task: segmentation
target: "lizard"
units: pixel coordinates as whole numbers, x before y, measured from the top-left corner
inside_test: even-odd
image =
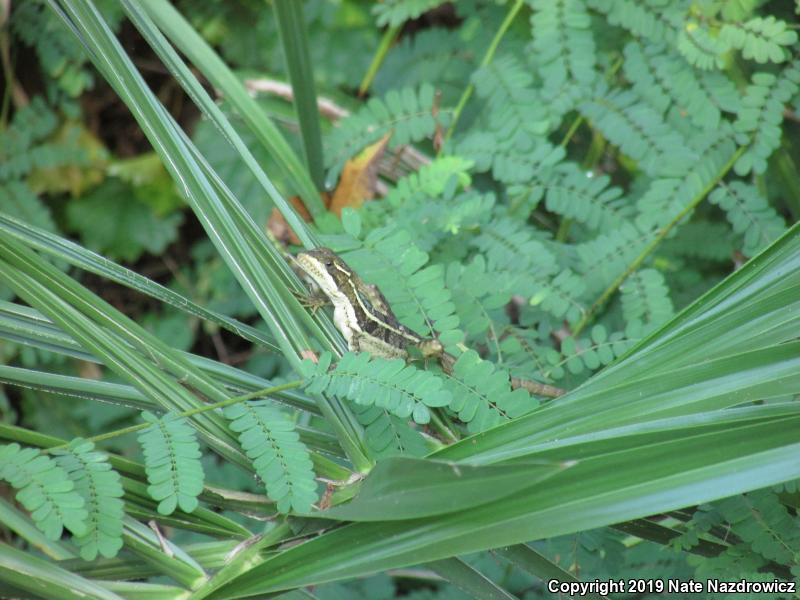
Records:
[[[296,257],[297,264],[306,272],[334,307],[334,323],[345,339],[350,350],[366,352],[373,356],[385,358],[401,358],[407,361],[411,348],[419,352],[423,358],[432,358],[438,360],[446,374],[452,374],[456,358],[445,351],[439,340],[422,336],[401,324],[394,314],[387,300],[377,286],[365,283],[337,254],[328,248],[322,247],[298,253]],[[511,377],[511,385],[515,388],[523,388],[532,393],[552,397],[559,397],[564,391],[556,387],[515,377]]]

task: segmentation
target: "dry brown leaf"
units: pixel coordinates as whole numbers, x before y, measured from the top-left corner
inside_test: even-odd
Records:
[[[392,134],[388,133],[377,142],[364,149],[359,155],[345,163],[338,185],[334,193],[329,209],[340,217],[343,207],[359,207],[367,200],[374,198],[377,181],[378,164]]]

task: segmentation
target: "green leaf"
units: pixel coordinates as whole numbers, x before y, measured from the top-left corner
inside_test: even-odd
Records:
[[[371,356],[367,353],[347,353],[341,358],[332,371],[327,370],[326,360],[316,365],[306,360],[303,374],[307,379],[307,389],[314,394],[325,393],[350,400],[364,406],[377,406],[403,419],[413,418],[417,423],[426,424],[430,419],[429,408],[449,406],[452,401],[451,392],[445,388],[443,380],[431,372],[421,370],[398,359],[390,360]]]
[[[84,536],[87,532],[87,513],[84,500],[79,493],[75,491],[75,486],[65,470],[59,466],[57,462],[33,448],[22,449],[18,444],[0,446],[0,479],[7,481],[12,487],[18,490],[16,498],[30,513],[38,528],[51,540],[59,540],[65,527],[76,536]]]
[[[23,183],[16,180],[0,184],[0,194],[4,199],[2,207],[4,212],[23,221],[50,231],[55,230],[55,226],[49,208]]]
[[[511,390],[508,373],[502,369],[496,369],[493,363],[481,359],[474,350],[469,350],[460,356],[453,367],[453,374],[447,380],[447,388],[451,391],[453,398],[449,408],[456,412],[460,420],[469,424],[469,431],[474,432],[483,431],[535,409],[539,402],[522,389]]]
[[[122,547],[123,519],[124,515],[123,490],[120,475],[112,469],[108,461],[108,455],[94,450],[94,444],[78,438],[70,442],[68,449],[56,451],[56,462],[64,469],[75,484],[76,491],[83,497],[88,515],[86,533],[75,537],[75,542],[80,548],[81,557],[88,561],[94,560],[99,554],[107,558],[113,558]]]
[[[396,457],[379,462],[362,484],[356,498],[345,504],[325,511],[320,516],[344,520],[372,521],[403,520],[455,513],[522,493],[525,489],[537,487],[541,482],[570,467],[571,463],[540,463],[518,464],[511,466],[482,466],[440,461]]]
[[[609,91],[601,85],[596,96],[580,106],[580,112],[596,126],[610,142],[618,146],[621,151],[640,164],[641,168],[651,176],[672,176],[679,177],[696,159],[691,152],[687,152],[687,145],[681,134],[672,128],[648,105],[644,103],[631,91],[616,89]]]
[[[752,418],[709,414],[707,423],[693,426],[688,419],[660,423],[662,430],[620,436],[622,432],[607,432],[608,438],[594,442],[563,439],[556,451],[528,454],[514,463],[520,465],[534,456],[547,460],[571,457],[579,462],[529,490],[476,507],[433,517],[405,521],[356,523],[327,533],[287,551],[245,573],[220,591],[220,598],[261,593],[364,574],[483,549],[573,532],[684,506],[691,497],[699,502],[797,476],[800,470],[794,458],[798,449],[795,432],[800,422],[799,409],[785,405],[779,411],[751,410]],[[680,463],[671,459],[677,451],[685,458]]]
[[[147,490],[151,497],[158,502],[158,513],[169,516],[178,508],[187,513],[193,512],[198,506],[197,496],[203,491],[204,473],[200,460],[201,455],[194,431],[185,418],[173,413],[168,413],[160,418],[147,411],[142,414],[143,419],[153,425],[137,434],[145,459],[145,468],[149,484]]]
[[[7,544],[0,544],[0,576],[5,584],[29,593],[31,597],[38,597],[50,600],[84,600],[88,598],[95,598],[99,600],[122,600],[123,596],[111,591],[99,582],[88,577],[84,577],[58,565],[34,555],[30,552],[17,549]]]
[[[440,5],[445,3],[445,0],[384,0],[386,1],[373,5],[372,12],[377,18],[376,22],[378,26],[398,27],[408,20],[416,19],[426,12]]]
[[[734,125],[738,142],[743,145],[747,145],[747,150],[735,164],[734,169],[738,175],[745,175],[752,171],[758,174],[764,173],[767,167],[767,159],[779,145],[782,133],[780,127],[783,120],[783,113],[785,105],[797,91],[800,83],[800,62],[794,61],[785,67],[777,76],[771,73],[759,72],[753,74],[751,84],[747,88]]]
[[[531,18],[533,47],[540,73],[545,82],[546,87],[553,89],[564,85],[566,79],[571,79],[583,86],[590,86],[596,75],[595,67],[596,57],[590,17],[583,2],[579,0],[529,0],[533,10]]]
[[[628,324],[636,322],[648,332],[668,321],[675,314],[665,279],[661,273],[654,269],[642,269],[630,275],[621,288],[622,292],[622,307],[624,318]]]
[[[394,415],[390,414],[388,410],[375,406],[358,406],[354,406],[354,412],[359,422],[365,428],[366,442],[376,458],[380,459],[392,456],[405,455],[420,457],[428,453],[429,449],[422,435],[405,421]]]
[[[373,97],[358,111],[340,121],[339,125],[328,138],[328,148],[326,152],[326,161],[329,167],[328,180],[337,179],[345,161],[354,156],[365,147],[377,141],[391,131],[390,148],[411,142],[416,142],[432,136],[438,127],[444,127],[447,123],[447,114],[442,112],[436,115],[434,104],[434,88],[428,84],[424,84],[417,90],[410,88],[389,91],[384,98]]]
[[[268,495],[275,501],[280,512],[310,512],[312,505],[318,499],[314,472],[308,450],[300,440],[293,422],[267,401],[251,401],[232,405],[223,410],[225,417],[230,420],[231,429],[239,433],[239,441],[246,454],[253,462],[254,469],[265,485]]]
[[[676,44],[678,50],[690,64],[703,70],[720,69],[724,66],[724,56],[731,46],[729,40],[712,32],[705,23],[691,19],[684,23],[677,37]]]
[[[786,22],[777,19],[771,15],[765,18],[757,17],[742,23],[725,23],[719,33],[720,38],[732,47],[741,50],[743,58],[752,59],[759,63],[774,62],[779,63],[785,61],[789,55],[788,47],[796,43],[798,38],[797,33],[787,27]]]
[[[709,197],[709,201],[720,206],[726,213],[735,233],[743,235],[744,239],[742,251],[746,256],[753,256],[761,249],[768,245],[785,232],[786,226],[784,220],[767,202],[755,186],[739,181],[734,181],[729,184],[721,184]]]

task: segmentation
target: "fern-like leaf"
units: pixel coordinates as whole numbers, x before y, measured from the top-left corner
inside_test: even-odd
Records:
[[[585,313],[585,308],[579,300],[587,290],[582,278],[569,269],[564,269],[548,282],[538,282],[530,300],[530,305],[538,307],[550,314],[560,319],[565,319],[570,323],[577,323]]]
[[[49,231],[55,231],[56,227],[49,209],[31,190],[23,181],[10,181],[0,184],[0,197],[4,198],[1,208],[3,213],[21,220],[29,224],[37,226]]]
[[[489,271],[512,271],[526,274],[536,277],[544,278],[557,272],[556,258],[546,247],[542,240],[535,237],[535,230],[522,224],[515,220],[506,218],[498,218],[482,228],[480,235],[476,236],[471,242],[475,246],[482,251],[487,260]]]
[[[462,228],[471,228],[487,217],[494,203],[494,194],[481,194],[473,190],[458,191],[472,183],[469,171],[473,163],[461,157],[445,156],[437,158],[419,170],[400,179],[394,188],[390,189],[383,202],[367,203],[359,213],[369,228],[377,228],[391,218],[396,228],[405,230],[415,238],[415,244],[427,253],[448,236],[459,234]]]
[[[727,75],[722,72],[716,71],[704,71],[696,73],[698,85],[702,88],[711,100],[714,105],[718,107],[721,111],[731,113],[737,113],[740,108],[742,99],[739,91],[734,83]]]
[[[95,450],[92,442],[75,438],[66,449],[56,451],[56,461],[67,473],[75,485],[75,490],[83,497],[88,514],[87,529],[84,535],[76,536],[75,541],[79,547],[81,557],[85,560],[94,560],[99,554],[107,558],[114,558],[122,546],[123,520],[124,516],[123,489],[120,475],[112,469],[106,454]]]
[[[503,289],[513,289],[515,293],[531,296],[531,303],[555,316],[573,321],[579,319],[584,310],[580,298],[585,291],[585,287],[579,278],[568,269],[560,271],[555,257],[542,240],[535,239],[533,229],[512,219],[500,217],[482,227],[480,234],[470,241],[482,251],[487,260],[488,270],[496,277],[503,273],[512,277],[508,285],[501,279]]]
[[[354,412],[359,422],[365,429],[367,444],[377,458],[385,458],[398,455],[421,457],[429,452],[424,439],[420,433],[408,425],[406,421],[389,413],[386,409],[375,406],[363,406],[355,405]]]
[[[784,62],[790,54],[787,48],[797,42],[798,37],[795,31],[787,28],[786,22],[777,19],[771,15],[765,18],[757,17],[742,23],[726,23],[721,29],[719,35],[729,46],[741,50],[743,58],[754,60],[758,63],[773,62],[777,63]]]
[[[621,287],[622,294],[621,298],[623,315],[627,323],[647,334],[670,319],[674,314],[674,309],[666,282],[662,274],[654,269],[642,269],[631,274],[625,281]]]
[[[622,332],[615,332],[609,335],[605,328],[601,325],[597,325],[592,328],[589,336],[578,338],[570,336],[562,341],[558,360],[544,370],[543,375],[548,378],[560,379],[566,376],[565,369],[573,376],[582,375],[586,377],[600,368],[609,364],[628,349],[634,342]],[[552,355],[548,358],[553,359]]]
[[[493,324],[492,313],[506,305],[511,298],[513,291],[513,278],[502,273],[488,271],[486,261],[483,255],[477,254],[467,266],[457,262],[449,263],[446,272],[446,284],[453,294],[453,298],[461,324],[468,337],[478,340]]]
[[[735,173],[746,176],[751,170],[760,175],[765,172],[768,158],[780,143],[784,106],[797,92],[800,81],[800,61],[796,61],[786,67],[778,76],[768,73],[755,73],[752,77],[752,83],[747,89],[734,128],[737,133],[737,141],[743,145],[747,145],[747,150],[737,161],[734,166]]]
[[[710,30],[706,23],[694,20],[690,20],[684,23],[676,39],[676,45],[678,50],[690,64],[704,70],[721,69],[724,65],[724,57],[730,46],[727,40],[720,37]]]
[[[41,97],[35,97],[27,106],[16,112],[10,126],[0,134],[0,180],[13,179],[27,174],[45,158],[50,152],[41,142],[53,133],[58,124],[58,120],[55,114]]]
[[[468,187],[472,181],[468,171],[473,165],[472,161],[456,156],[440,156],[416,172],[411,173],[397,181],[396,185],[388,193],[385,200],[395,207],[403,205],[406,210],[409,204],[444,195],[451,198],[455,189]]]
[[[385,0],[375,4],[372,10],[373,14],[377,16],[377,25],[381,27],[386,26],[393,27],[397,27],[410,20],[416,19],[426,12],[433,9],[446,2],[448,0]]]
[[[582,0],[528,0],[533,9],[531,20],[533,42],[532,44],[540,74],[545,82],[545,86],[551,88],[564,85],[566,77],[588,88],[595,79],[595,46],[590,27],[590,18]]]
[[[728,184],[721,184],[709,197],[709,201],[720,206],[725,212],[735,232],[743,236],[742,252],[747,256],[752,256],[783,234],[786,229],[786,225],[783,218],[773,209],[754,186],[740,181],[735,181]]]
[[[549,131],[550,123],[547,110],[533,85],[533,78],[528,70],[517,57],[508,54],[499,57],[474,73],[472,80],[475,85],[476,95],[487,103],[488,129],[499,140],[506,140],[513,146],[522,150],[531,148]]]
[[[381,94],[393,88],[416,87],[425,82],[436,82],[437,90],[442,90],[443,105],[455,104],[462,91],[464,81],[468,79],[474,68],[474,54],[471,48],[464,45],[464,41],[458,30],[452,30],[439,27],[422,29],[414,35],[403,35],[396,46],[391,49],[382,67],[377,73],[372,89]]]
[[[648,230],[643,231],[630,222],[626,222],[620,228],[598,236],[590,241],[577,245],[576,252],[580,262],[579,271],[588,294],[594,294],[604,289],[622,273],[625,269],[636,257],[649,240],[653,234]]]
[[[723,134],[730,128],[721,128],[716,141],[709,135],[710,143],[698,149],[698,154],[702,157],[685,170],[682,176],[659,179],[654,179],[638,201],[636,207],[639,214],[636,219],[637,226],[643,231],[654,230],[667,225],[682,213],[689,204],[711,184],[715,181],[719,172],[735,153],[735,147],[732,138]]]
[[[608,333],[603,325],[595,325],[591,330],[589,336],[577,338],[570,336],[563,340],[559,351],[555,349],[542,338],[540,332],[511,327],[505,331],[505,337],[501,346],[505,363],[511,368],[513,373],[526,377],[535,376],[547,382],[564,379],[569,374],[574,376],[592,372],[611,363],[618,357],[625,353],[638,338],[632,338],[621,332]]]
[[[730,261],[733,255],[734,246],[732,233],[728,225],[721,222],[713,222],[705,220],[694,220],[681,226],[674,237],[664,241],[661,247],[668,255],[721,262]]]
[[[671,106],[675,105],[682,115],[686,115],[696,127],[712,130],[717,128],[721,118],[720,108],[702,85],[699,78],[693,70],[687,68],[681,57],[667,51],[664,45],[650,45],[643,47],[638,42],[632,42],[625,46],[624,70],[636,93],[663,115]],[[723,81],[730,81],[723,76]]]
[[[160,418],[145,410],[142,414],[143,419],[151,425],[138,434],[138,440],[143,451],[148,482],[148,494],[159,503],[157,509],[160,514],[167,515],[171,514],[178,508],[188,513],[193,511],[198,505],[197,497],[203,489],[204,474],[200,460],[201,454],[194,430],[185,418],[173,413],[168,413]]]
[[[649,40],[653,42],[671,42],[676,36],[682,25],[683,18],[688,7],[688,2],[684,0],[675,1],[669,0],[587,0],[588,6],[607,15],[607,19],[609,23],[625,28],[635,35]]]
[[[276,503],[279,512],[286,513],[292,511],[309,512],[318,498],[316,481],[308,448],[300,440],[293,422],[268,400],[238,403],[225,408],[222,413],[230,422],[231,429],[239,433],[239,441],[246,454],[253,462],[254,469],[265,485],[268,494]]]
[[[560,164],[549,173],[541,173],[532,184],[510,187],[508,191],[513,206],[517,205],[526,207],[522,214],[526,215],[536,207],[540,198],[544,196],[546,208],[552,212],[586,225],[589,229],[601,231],[618,226],[632,215],[633,207],[624,198],[620,188],[610,186],[610,178],[606,176],[595,176],[592,172],[587,172],[574,163],[565,162]]]
[[[447,113],[436,110],[434,88],[428,84],[423,84],[417,92],[411,88],[390,91],[382,98],[372,98],[355,113],[340,121],[328,139],[328,148],[326,159],[330,168],[329,175],[331,179],[337,178],[344,162],[391,131],[390,148],[413,142],[417,142],[433,135],[437,127],[447,126]]]
[[[13,16],[10,20],[14,33],[28,45],[35,49],[42,69],[54,80],[62,90],[72,97],[76,97],[93,83],[92,71],[85,68],[86,56],[81,46],[75,43],[69,31],[63,27],[55,13],[43,2],[33,0],[15,5]],[[105,15],[110,17],[117,23],[122,11],[119,9]],[[114,3],[106,3],[106,7],[114,8]]]
[[[509,383],[509,374],[502,369],[498,369],[491,363],[480,358],[475,351],[470,350],[460,355],[453,368],[453,375],[447,379],[448,387],[452,392],[453,400],[449,407],[457,413],[460,420],[468,423],[468,429],[472,432],[484,431],[506,420],[525,414],[537,406],[538,402],[522,389],[512,390]]]
[[[579,110],[603,133],[605,137],[638,163],[650,176],[679,176],[697,157],[687,150],[687,144],[677,132],[668,126],[657,112],[647,104],[641,102],[636,94],[627,90],[615,90],[608,92],[601,88],[595,98],[583,104]]]
[[[452,400],[451,392],[444,388],[443,380],[431,372],[421,370],[398,359],[391,360],[373,357],[366,353],[346,353],[330,371],[331,356],[326,352],[317,364],[305,360],[303,374],[307,380],[308,390],[313,393],[327,392],[340,398],[345,398],[363,406],[375,406],[403,419],[412,418],[416,423],[425,424],[430,421],[430,408],[448,407]]]
[[[17,443],[0,446],[0,480],[4,480],[17,490],[16,499],[29,511],[36,526],[51,540],[59,540],[65,528],[78,537],[87,534],[87,513],[84,500],[78,492],[68,474],[56,461],[32,448],[22,449]]]
[[[468,158],[475,163],[474,170],[478,172],[491,171],[493,176],[497,181],[510,184],[525,183],[533,179],[536,174],[555,165],[563,159],[566,153],[563,147],[550,144],[544,137],[534,138],[528,133],[521,136],[511,135],[501,138],[482,129],[471,132],[458,141],[454,148],[454,153]],[[521,148],[514,145],[516,140],[521,140],[524,144]]]

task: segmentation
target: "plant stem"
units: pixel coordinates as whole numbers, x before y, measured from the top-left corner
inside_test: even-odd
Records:
[[[587,311],[577,325],[573,328],[572,335],[577,336],[588,324],[596,313],[608,300],[622,284],[643,262],[656,248],[675,226],[685,218],[705,197],[719,182],[733,166],[738,159],[746,150],[747,146],[741,146],[715,176],[669,223],[659,230],[655,237],[646,245],[635,259],[631,262],[623,273],[613,281]]]
[[[523,0],[516,0],[505,17],[488,48],[478,68],[482,68],[490,64],[502,38],[503,37],[523,5]],[[453,113],[453,119],[444,138],[445,143],[452,137],[455,127],[466,104],[470,98],[474,90],[474,86],[471,82],[465,89]]]
[[[387,29],[383,35],[378,48],[359,87],[358,92],[359,96],[364,96],[371,86],[373,81],[389,50],[399,35],[401,28],[400,26],[394,26]]]
[[[582,115],[578,115],[573,122],[562,140],[559,145],[563,148],[567,145],[577,130],[585,119]]]

